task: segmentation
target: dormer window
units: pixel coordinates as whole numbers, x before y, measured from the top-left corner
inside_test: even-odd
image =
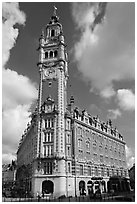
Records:
[[[54,37],[55,35],[55,30],[51,30],[51,37]]]

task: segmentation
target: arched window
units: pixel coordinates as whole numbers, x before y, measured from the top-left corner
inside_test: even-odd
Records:
[[[86,150],[89,151],[90,149],[90,142],[88,141],[86,141]]]
[[[51,37],[54,37],[55,35],[55,30],[51,30]]]
[[[54,52],[54,58],[55,56],[56,58],[58,53],[56,49]]]
[[[48,52],[45,52],[45,58],[48,58]]]
[[[53,53],[54,52],[50,51],[50,58],[53,58]]]

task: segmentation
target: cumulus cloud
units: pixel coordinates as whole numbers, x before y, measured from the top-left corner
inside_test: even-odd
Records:
[[[129,79],[127,80],[134,80],[135,72],[134,66],[135,61],[134,56],[134,34],[135,24],[134,26],[135,16],[134,7],[134,3],[109,3],[100,7],[99,8],[99,3],[91,3],[72,3],[72,12],[73,18],[76,24],[78,29],[80,30],[79,39],[74,46],[74,58],[77,64],[77,68],[82,74],[84,79],[86,79],[91,85],[91,90],[95,92],[95,93],[99,93],[102,97],[109,98],[115,95],[116,93],[113,82]],[[99,21],[97,16],[100,16]]]
[[[133,90],[123,89],[119,89],[117,92],[117,99],[119,107],[123,110],[129,111],[129,110],[133,111],[135,108],[135,96],[133,92],[131,91]]]
[[[2,82],[3,88],[3,94],[2,92],[3,98],[2,104],[3,102],[3,108],[6,109],[15,108],[18,106],[16,105],[21,105],[30,104],[32,100],[33,100],[36,98],[37,94],[35,86],[35,84],[31,82],[29,78],[25,76],[21,75],[20,75],[16,72],[9,69],[3,69],[2,75],[3,79],[3,84]],[[12,100],[12,104],[11,102]]]
[[[127,167],[130,168],[132,167],[135,162],[135,158],[134,153],[131,147],[129,147],[126,145],[125,147],[126,153]]]
[[[18,28],[13,27],[17,24],[19,24],[24,25],[25,23],[26,18],[25,13],[20,10],[19,8],[19,4],[15,2],[9,3],[2,2],[2,17],[3,21],[2,28],[2,62],[4,66],[8,60],[10,55],[10,51],[13,47],[15,45],[16,39],[18,36],[19,32]]]
[[[19,7],[19,3],[2,3],[2,16],[3,20],[2,29],[2,62],[3,66],[2,73],[2,123],[3,145],[3,162],[9,162],[13,159],[15,159],[15,154],[17,150],[17,146],[22,133],[25,128],[28,121],[29,121],[30,109],[32,102],[36,99],[37,95],[37,91],[34,83],[32,83],[30,79],[26,76],[20,75],[16,72],[8,68],[6,68],[6,64],[9,59],[10,55],[10,51],[15,45],[17,38],[19,34],[19,28],[15,28],[16,24],[23,25],[25,24],[26,18],[25,14],[21,11]]]
[[[108,112],[108,116],[107,117],[113,120],[116,119],[118,119],[116,118],[121,116],[121,113],[119,109],[109,109]]]

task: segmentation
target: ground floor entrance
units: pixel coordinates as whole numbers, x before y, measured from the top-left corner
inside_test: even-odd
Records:
[[[53,194],[54,190],[54,183],[53,182],[49,180],[46,180],[42,182],[42,193],[47,194]]]

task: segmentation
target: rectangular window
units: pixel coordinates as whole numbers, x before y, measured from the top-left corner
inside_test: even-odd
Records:
[[[44,156],[46,156],[46,146],[44,146]]]
[[[104,176],[104,168],[102,166],[101,171],[101,176]]]
[[[108,157],[106,155],[105,160],[106,164],[108,164]]]
[[[91,168],[92,167],[88,166],[88,176],[91,176]]]
[[[98,169],[99,168],[95,167],[95,176],[98,176]]]
[[[47,156],[51,155],[50,154],[50,146],[47,146]]]
[[[71,125],[70,120],[66,120],[66,129],[69,130],[71,129]]]
[[[108,153],[108,146],[106,144],[105,149],[105,153]]]
[[[53,129],[54,125],[54,119],[52,117],[51,122],[51,126]]]
[[[94,141],[93,146],[93,151],[96,151],[97,149],[97,145]]]
[[[83,157],[83,150],[79,150],[79,157]]]
[[[102,145],[100,145],[99,148],[99,152],[102,153],[103,149]]]
[[[82,139],[78,139],[78,147],[81,148],[82,148]]]
[[[109,169],[107,167],[107,176],[109,176]]]
[[[50,128],[51,127],[50,122],[52,120],[48,119],[48,128]]]
[[[51,136],[50,138],[51,134],[49,131],[47,134],[47,142],[51,142],[50,141]]]
[[[48,126],[48,123],[46,118],[45,123],[45,128],[49,127]]]
[[[80,165],[80,175],[83,175],[84,171],[83,173],[83,165]]]
[[[51,155],[53,155],[53,145],[51,145]]]
[[[67,134],[67,143],[71,144],[69,143],[71,143],[70,138],[70,134]]]
[[[45,162],[44,165],[44,174],[52,174],[52,162]]]
[[[71,156],[71,150],[70,146],[67,146],[67,156]]]
[[[68,173],[72,172],[71,171],[71,165],[69,161],[68,163]]]
[[[44,133],[44,142],[46,142],[47,133]]]
[[[53,155],[53,145],[45,145],[44,148],[44,155],[45,157]]]
[[[97,154],[93,154],[94,162],[97,162]]]
[[[51,135],[50,142],[53,142],[54,132],[51,132]]]
[[[100,162],[103,163],[103,155],[100,155]]]
[[[78,135],[82,135],[82,128],[80,127],[78,127]]]

